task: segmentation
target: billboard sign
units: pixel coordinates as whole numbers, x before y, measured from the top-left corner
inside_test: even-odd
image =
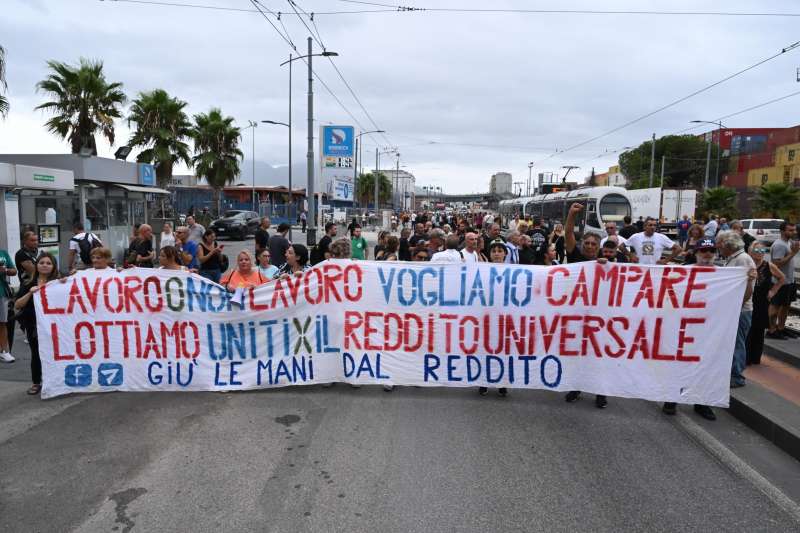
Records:
[[[155,175],[155,169],[154,165],[146,163],[139,163],[138,166],[139,180],[139,184],[145,186],[155,186],[156,182]]]
[[[333,181],[333,200],[350,201],[351,203],[354,199],[354,186],[352,180],[339,177],[335,177]]]
[[[349,158],[354,156],[355,135],[353,126],[323,126],[322,140],[323,144],[322,155],[325,157],[345,157]]]

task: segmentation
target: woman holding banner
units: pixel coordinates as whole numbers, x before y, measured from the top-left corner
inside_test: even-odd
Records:
[[[233,291],[240,288],[248,288],[258,286],[270,281],[264,277],[254,263],[251,253],[248,249],[243,249],[237,256],[237,268],[230,271],[222,277],[220,283],[230,291]]]
[[[39,354],[36,315],[34,304],[33,295],[49,282],[59,278],[56,257],[43,251],[36,260],[36,272],[30,282],[22,285],[17,295],[15,306],[20,323],[24,325],[27,338],[31,352],[31,360],[32,386],[28,389],[27,394],[32,395],[39,394],[41,390],[42,368]]]
[[[506,243],[499,239],[492,242],[489,248],[490,262],[504,264],[508,250]],[[507,396],[508,392],[507,388],[503,387],[498,389],[498,394],[503,397]],[[484,397],[489,392],[487,387],[483,386],[479,388],[479,394]]]

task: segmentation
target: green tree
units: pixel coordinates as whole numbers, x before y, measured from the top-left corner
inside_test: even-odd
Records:
[[[738,211],[736,204],[737,194],[734,189],[725,187],[717,187],[705,190],[701,198],[701,208],[706,218],[710,214],[715,214],[721,217],[725,217],[729,219],[736,218]]]
[[[365,206],[370,204],[374,204],[375,194],[375,177],[374,173],[369,173],[360,175],[357,181],[355,194],[360,205]],[[379,202],[385,204],[390,201],[392,193],[392,186],[391,181],[384,173],[379,173]]]
[[[653,186],[674,187],[693,187],[701,190],[704,180],[706,163],[707,145],[705,140],[694,135],[670,135],[656,139]],[[622,173],[631,180],[631,189],[648,188],[652,146],[652,139],[634,149],[622,153],[618,159]],[[710,177],[717,175],[717,145],[712,145]],[[660,184],[662,156],[666,156],[666,163],[664,171],[664,183]],[[723,159],[719,164],[719,177],[726,169],[727,160]]]
[[[120,82],[106,82],[102,61],[92,61],[81,58],[78,67],[55,61],[49,61],[48,66],[52,72],[48,77],[37,84],[37,89],[49,95],[53,99],[35,107],[55,114],[45,124],[49,131],[69,141],[73,154],[79,153],[82,148],[90,148],[93,155],[97,154],[96,143],[94,135],[98,132],[108,139],[110,144],[114,145],[114,120],[122,117],[121,106],[127,101]]]
[[[191,132],[194,143],[195,156],[191,159],[198,176],[204,178],[213,189],[215,209],[219,212],[219,201],[222,188],[234,182],[240,172],[239,163],[243,158],[243,152],[239,149],[240,129],[233,125],[234,119],[230,117],[225,117],[219,108],[213,108],[207,113],[195,114],[194,119],[195,124]]]
[[[6,67],[5,50],[1,45],[0,48],[0,88],[4,93],[7,89],[7,86],[5,74]],[[4,95],[0,94],[0,117],[6,118],[9,110],[9,103],[7,99]]]
[[[756,210],[761,213],[766,214],[772,218],[778,218],[787,219],[791,216],[796,217],[800,211],[800,189],[788,184],[782,183],[767,183],[760,187],[754,200],[754,206]]]
[[[157,181],[160,187],[168,186],[171,178],[174,164],[180,162],[191,165],[190,149],[186,142],[191,134],[192,128],[184,109],[187,103],[171,96],[162,89],[156,89],[150,92],[140,94],[133,100],[128,121],[129,125],[135,122],[136,128],[128,143],[132,147],[141,147],[146,148],[137,156],[137,161],[155,164]]]

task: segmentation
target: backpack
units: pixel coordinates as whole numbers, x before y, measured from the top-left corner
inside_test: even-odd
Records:
[[[84,232],[83,238],[79,239],[72,238],[71,241],[77,242],[79,249],[79,255],[82,262],[86,265],[91,265],[91,251],[95,248],[102,247],[102,243],[92,234],[88,232]]]

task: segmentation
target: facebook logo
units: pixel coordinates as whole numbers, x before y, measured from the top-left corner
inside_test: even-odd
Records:
[[[114,363],[101,363],[98,368],[98,384],[101,386],[118,386],[123,384],[123,369],[122,365]]]
[[[85,364],[71,364],[66,366],[64,371],[65,375],[65,384],[70,387],[85,387],[91,385],[92,381],[92,369],[91,365]]]

